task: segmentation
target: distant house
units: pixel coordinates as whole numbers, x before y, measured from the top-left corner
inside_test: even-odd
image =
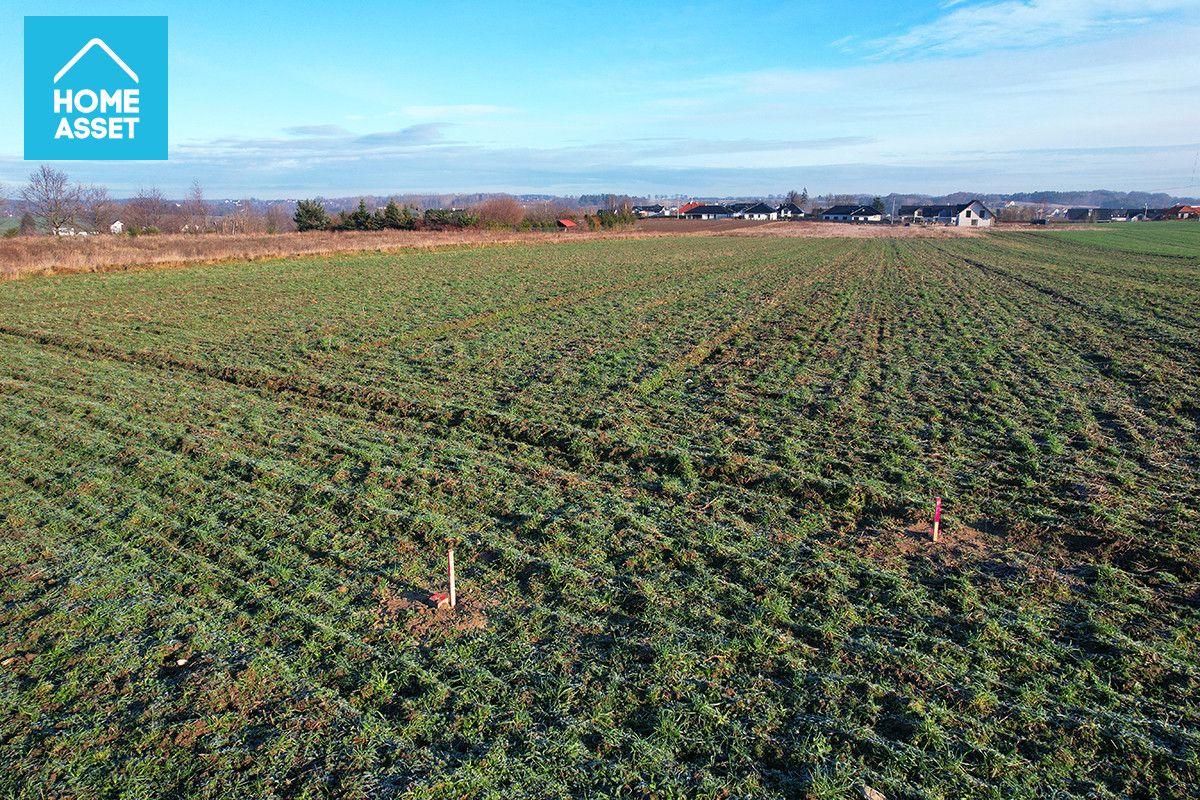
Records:
[[[839,205],[827,209],[821,216],[822,220],[829,221],[859,223],[882,222],[882,213],[873,207],[860,205]]]
[[[729,207],[721,205],[698,205],[688,209],[685,213],[681,207],[680,217],[691,219],[699,219],[703,220],[714,219],[723,219],[733,217],[734,213]]]
[[[760,202],[743,208],[735,212],[735,216],[745,219],[762,220],[774,220],[778,218],[778,210],[768,204]]]
[[[984,227],[992,226],[995,215],[978,200],[973,200],[967,203],[952,205],[918,205],[902,206],[899,211],[901,220],[911,224],[935,224],[957,226]]]
[[[747,209],[755,205],[755,203],[749,202],[736,202],[732,203],[724,203],[725,207],[729,209],[734,215],[739,215]]]
[[[807,216],[806,212],[798,206],[792,203],[786,203],[781,205],[776,209],[778,218],[783,219],[801,219]]]
[[[1173,220],[1200,219],[1200,206],[1181,205],[1177,205],[1165,210],[1162,215],[1162,219]]]
[[[124,230],[124,226],[122,222],[118,220],[110,225],[110,233],[116,235],[122,234]]]
[[[691,201],[683,205],[678,208],[678,215],[683,216],[693,209],[699,207],[704,204],[695,201]]]
[[[649,205],[644,205],[634,206],[632,210],[639,217],[645,218],[650,217],[658,217],[665,216],[666,212],[666,208],[660,204],[653,204]]]
[[[559,231],[571,231],[580,230],[578,225],[574,220],[564,218],[556,220],[556,225]]]
[[[1094,220],[1099,223],[1116,222],[1123,222],[1128,220],[1127,212],[1123,209],[1116,209],[1101,208],[1095,209],[1094,216]]]
[[[1066,214],[1066,219],[1070,222],[1089,222],[1093,220],[1095,209],[1087,208],[1068,208]]]
[[[1156,221],[1164,219],[1165,215],[1169,209],[1152,209],[1144,208],[1142,209],[1130,209],[1128,217],[1129,221]]]

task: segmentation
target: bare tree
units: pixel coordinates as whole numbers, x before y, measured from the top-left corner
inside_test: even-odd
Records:
[[[290,231],[295,229],[295,227],[290,209],[286,206],[278,203],[273,203],[267,209],[265,217],[265,228],[268,233],[278,233]]]
[[[151,232],[159,232],[170,229],[171,206],[164,198],[161,192],[155,187],[140,189],[138,193],[126,203],[125,211],[130,227],[144,233]]]
[[[80,213],[79,218],[84,227],[93,232],[107,232],[117,218],[117,206],[110,197],[106,188],[98,185],[80,187]]]
[[[801,192],[794,189],[790,190],[786,196],[786,202],[796,206],[799,208],[804,209],[809,199],[806,186]]]
[[[483,225],[491,225],[514,226],[520,225],[525,215],[525,210],[521,203],[514,197],[506,195],[502,195],[485,200],[474,207],[474,211]]]
[[[36,217],[41,217],[44,224],[50,233],[57,235],[74,222],[79,212],[79,189],[71,185],[66,173],[43,164],[31,174],[29,182],[21,191],[21,197],[29,211]]]
[[[182,208],[182,214],[186,231],[194,233],[202,232],[208,229],[210,208],[204,198],[203,190],[198,180],[194,179]]]
[[[252,200],[238,200],[235,212],[225,215],[222,219],[222,231],[228,233],[246,233],[263,232],[266,228],[266,224],[262,215],[255,209]]]

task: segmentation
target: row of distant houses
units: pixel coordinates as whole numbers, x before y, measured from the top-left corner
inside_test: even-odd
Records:
[[[1200,219],[1200,206],[1177,205],[1170,208],[1160,209],[1143,208],[1139,209],[1083,208],[1069,208],[1059,214],[1069,222],[1094,223],[1134,221],[1150,221]]]
[[[802,219],[809,215],[797,205],[790,203],[771,205],[764,202],[742,202],[722,204],[705,204],[698,202],[691,202],[678,207],[666,207],[661,204],[641,205],[632,207],[634,212],[640,218],[667,217],[677,217],[687,219],[742,219],[759,220]]]
[[[768,220],[817,218],[823,221],[865,224],[893,221],[892,217],[871,205],[839,205],[811,214],[794,204],[771,205],[764,202],[751,203],[707,204],[692,202],[676,208],[669,208],[659,204],[635,206],[633,210],[640,217],[673,217],[702,220],[729,219]],[[996,216],[977,199],[966,203],[953,205],[922,205],[904,206],[899,209],[897,221],[907,224],[983,227],[991,226]]]
[[[901,206],[894,218],[873,206],[859,205],[839,205],[825,210],[821,215],[821,220],[838,222],[863,223],[899,222],[908,225],[930,225],[984,227],[991,226],[995,220],[994,213],[978,200],[972,200],[966,203],[947,205],[926,204]]]

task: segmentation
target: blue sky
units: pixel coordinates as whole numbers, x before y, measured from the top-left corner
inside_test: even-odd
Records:
[[[60,165],[79,181],[106,183],[118,197],[148,185],[178,196],[195,177],[212,197],[285,197],[439,191],[589,192],[755,194],[806,186],[811,192],[978,191],[1110,188],[1200,194],[1195,177],[1200,144],[1200,3],[1190,0],[1091,3],[1078,0],[947,0],[943,2],[828,2],[394,3],[210,2],[174,5],[133,2],[9,2],[0,14],[0,104],[11,111],[0,129],[0,180],[10,194],[35,165],[21,160],[22,19],[27,14],[167,14],[170,34],[170,159],[166,162],[67,162]]]

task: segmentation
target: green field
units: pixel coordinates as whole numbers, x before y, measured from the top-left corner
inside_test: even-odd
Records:
[[[1143,225],[1095,231],[1005,233],[966,239],[672,238],[345,256],[16,281],[0,285],[0,792],[3,797],[859,797],[867,785],[892,798],[1181,798],[1200,792],[1200,225]],[[435,613],[422,598],[443,589],[446,544],[456,544],[460,605]],[[943,538],[927,536],[934,496],[946,498]]]

